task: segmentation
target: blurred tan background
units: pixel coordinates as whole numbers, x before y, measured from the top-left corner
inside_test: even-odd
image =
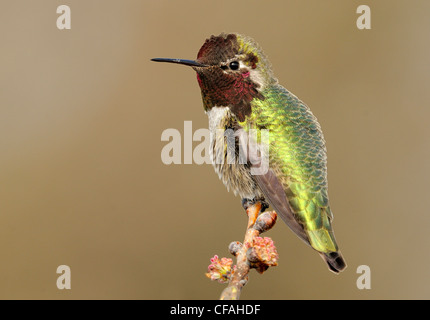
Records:
[[[350,267],[338,277],[329,272],[320,257],[305,245],[281,222],[267,235],[274,239],[280,255],[279,266],[262,275],[253,272],[242,294],[242,299],[430,299],[429,211],[430,113],[430,1],[382,0],[375,2],[333,0],[249,1],[107,1],[2,1],[0,13],[0,299],[217,299],[223,287],[203,276],[213,254],[229,257],[227,246],[232,240],[243,240],[246,219],[239,199],[227,192],[210,165],[164,165],[161,160],[161,133],[169,127],[183,131],[184,120],[193,120],[193,130],[208,127],[195,74],[187,67],[150,63],[152,57],[194,58],[207,36],[225,31],[243,33],[256,39],[269,57],[280,82],[309,105],[323,127],[328,146],[330,193],[337,239]],[[372,29],[360,31],[356,26],[356,7],[368,3],[372,11]],[[70,5],[72,13],[72,30],[56,29],[56,7],[62,4]],[[63,264],[71,266],[72,290],[58,290],[56,268]],[[358,265],[371,266],[372,290],[357,290]]]

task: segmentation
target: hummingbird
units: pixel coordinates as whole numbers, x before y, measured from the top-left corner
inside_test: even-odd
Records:
[[[209,119],[210,141],[210,154],[215,170],[226,187],[241,197],[245,208],[251,204],[260,203],[263,211],[271,206],[293,232],[305,243],[318,252],[327,264],[330,271],[338,273],[346,269],[346,263],[338,247],[332,226],[333,216],[329,203],[327,173],[327,150],[320,124],[307,105],[281,85],[275,77],[270,62],[258,44],[249,37],[234,33],[224,33],[208,38],[200,49],[195,60],[160,58],[150,59],[153,61],[179,64],[190,66],[196,73],[202,96],[204,110]],[[220,155],[227,157],[228,150],[225,139],[217,138],[215,130],[224,130],[231,129],[237,132],[247,132],[251,129],[264,129],[269,131],[269,161],[268,170],[262,174],[252,174],[253,162],[236,160],[231,163],[215,161],[216,157]]]

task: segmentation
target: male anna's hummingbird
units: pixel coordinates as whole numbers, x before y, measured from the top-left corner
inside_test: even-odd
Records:
[[[330,270],[336,273],[345,270],[346,264],[337,246],[332,227],[333,216],[330,207],[328,196],[326,147],[321,128],[314,115],[304,103],[278,83],[272,72],[269,61],[254,40],[238,34],[223,34],[208,38],[199,51],[196,60],[192,60],[157,58],[152,61],[176,63],[191,66],[196,72],[199,85],[201,89],[204,109],[209,119],[211,156],[216,171],[227,188],[240,195],[244,203],[260,202],[264,208],[271,205],[277,213],[297,236],[318,252],[327,263]],[[219,139],[215,132],[219,129],[229,129],[245,131],[252,129],[268,129],[270,134],[269,155],[269,168],[263,175],[251,175],[252,162],[244,163],[236,159],[234,163],[217,163],[214,158],[222,154],[226,159],[228,150],[225,139]]]

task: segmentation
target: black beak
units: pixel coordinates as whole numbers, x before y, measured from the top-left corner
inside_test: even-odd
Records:
[[[150,60],[152,61],[159,62],[163,62],[172,63],[181,64],[194,67],[208,67],[208,65],[205,65],[193,60],[178,59],[164,58],[154,58]]]

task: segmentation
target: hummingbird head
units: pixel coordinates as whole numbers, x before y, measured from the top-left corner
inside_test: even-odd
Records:
[[[269,61],[255,41],[250,38],[235,33],[227,34],[223,33],[218,36],[212,36],[207,39],[199,51],[196,60],[170,59],[160,58],[152,59],[153,61],[162,62],[178,63],[190,66],[196,71],[199,85],[201,89],[205,112],[215,107],[229,107],[240,121],[244,121],[246,116],[251,114],[251,100],[256,99],[264,100],[262,92],[267,85],[277,82],[272,73]]]

